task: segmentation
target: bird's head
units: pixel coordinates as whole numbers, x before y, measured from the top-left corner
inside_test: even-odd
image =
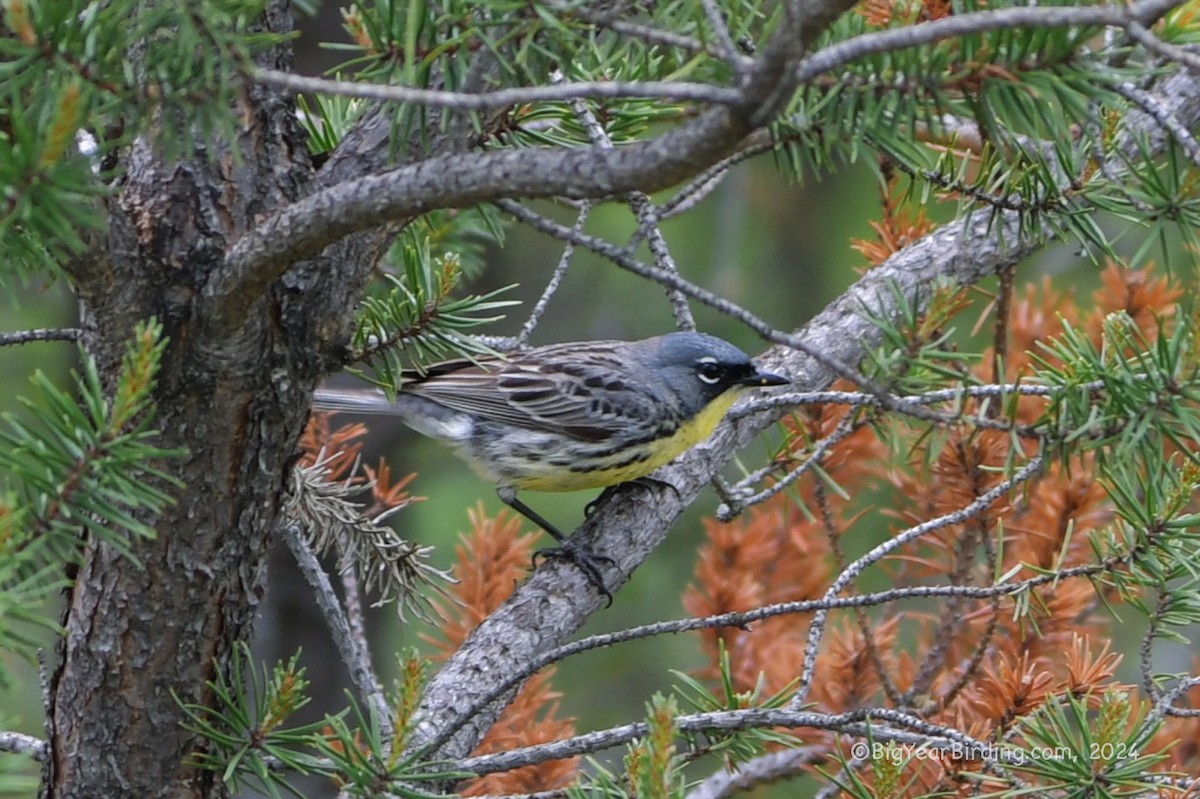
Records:
[[[784,377],[761,369],[740,349],[721,339],[703,333],[676,332],[643,341],[646,355],[641,365],[651,370],[679,397],[688,416],[697,414],[714,400],[728,392],[757,387],[786,385],[792,381]]]

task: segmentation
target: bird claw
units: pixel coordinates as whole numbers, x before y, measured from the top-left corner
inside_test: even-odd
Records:
[[[532,558],[532,564],[535,569],[541,559],[567,560],[576,566],[585,576],[588,582],[606,598],[606,607],[613,605],[613,597],[606,585],[598,563],[603,562],[611,566],[616,565],[613,559],[601,555],[597,555],[581,545],[567,540],[558,546],[534,551]]]
[[[609,499],[613,493],[628,485],[638,485],[648,489],[657,486],[668,488],[679,498],[679,489],[668,481],[646,476],[637,478],[615,485],[605,487],[600,495],[586,504],[584,508],[584,518],[589,518],[599,506]]]
[[[585,518],[590,518],[597,508],[611,497],[611,496],[622,483],[617,485],[605,487],[597,497],[587,503],[584,508],[584,514]]]

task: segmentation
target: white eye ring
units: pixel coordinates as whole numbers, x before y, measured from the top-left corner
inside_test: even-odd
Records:
[[[717,384],[720,380],[720,370],[706,370],[703,368],[710,365],[714,366],[717,365],[717,360],[709,355],[698,359],[697,364],[701,367],[697,373],[698,378],[702,381],[709,384]],[[706,371],[712,372],[706,375]]]

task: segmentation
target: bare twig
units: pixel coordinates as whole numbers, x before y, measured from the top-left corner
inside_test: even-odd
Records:
[[[1200,55],[1187,48],[1178,46],[1161,40],[1140,22],[1131,22],[1124,26],[1125,31],[1130,37],[1150,50],[1195,72],[1200,73]]]
[[[1200,686],[1200,675],[1179,679],[1169,690],[1163,691],[1142,723],[1140,732],[1130,743],[1132,747],[1140,748],[1145,746],[1158,727],[1157,722],[1167,716],[1183,715],[1186,711],[1174,706],[1174,702],[1193,688]]]
[[[855,414],[851,414],[842,420],[831,434],[820,439],[800,464],[773,482],[769,488],[747,497],[740,496],[747,486],[745,479],[731,487],[730,494],[733,501],[719,505],[715,513],[718,520],[725,522],[732,520],[750,506],[761,503],[786,490],[802,476],[818,466],[826,454],[837,444],[858,430],[866,422],[855,418]],[[765,474],[756,478],[755,483]]]
[[[533,228],[564,241],[572,241],[605,257],[621,268],[674,289],[699,302],[743,323],[765,340],[801,352],[822,364],[839,376],[868,388],[872,385],[863,375],[820,348],[811,347],[801,336],[780,331],[738,304],[683,278],[677,273],[639,261],[626,251],[601,238],[576,232],[511,200],[496,201],[497,207]],[[879,389],[880,397],[886,393]]]
[[[753,788],[795,775],[801,770],[827,757],[828,752],[824,747],[810,746],[798,746],[771,752],[745,762],[738,763],[735,770],[721,769],[698,783],[685,794],[685,799],[722,799],[741,794]]]
[[[869,566],[877,562],[886,555],[907,543],[942,528],[967,521],[986,508],[1010,490],[1031,478],[1040,471],[1043,461],[1041,455],[1036,455],[1009,478],[999,483],[962,508],[911,527],[877,546],[842,570],[826,592],[825,598],[836,596],[847,587]],[[797,708],[802,706],[812,685],[816,657],[828,612],[823,610],[814,614],[805,649],[804,663],[800,677],[800,682],[795,695],[789,703],[789,707]]]
[[[728,63],[735,75],[741,76],[743,70],[743,66],[736,46],[724,18],[721,8],[712,0],[700,0],[705,16],[714,35],[722,59]]]
[[[990,600],[991,613],[987,626],[970,656],[949,685],[943,688],[939,686],[938,693],[930,698],[918,711],[923,715],[930,714],[947,707],[970,683],[985,659],[991,651],[991,642],[999,626],[999,596],[993,596]]]
[[[283,526],[280,533],[292,552],[301,571],[314,593],[318,606],[325,618],[335,645],[359,694],[375,710],[384,740],[390,740],[393,734],[392,713],[370,662],[370,652],[366,641],[359,638],[345,613],[329,579],[314,553],[302,539],[299,524],[291,523]]]
[[[737,152],[706,170],[691,180],[658,207],[658,217],[660,221],[683,213],[692,207],[710,193],[724,178],[732,167],[739,163],[776,148],[777,143],[769,131],[763,130],[749,136],[742,144]]]
[[[467,93],[413,88],[394,85],[335,80],[305,76],[272,69],[258,68],[251,74],[254,81],[299,93],[305,92],[468,111],[485,111],[538,102],[562,102],[586,98],[618,99],[629,98],[651,98],[717,104],[735,103],[742,98],[738,90],[697,83],[662,81],[627,82],[619,81],[604,81],[511,88],[479,93]]]
[[[660,227],[658,214],[648,196],[638,191],[631,195],[630,206],[639,222],[638,232],[644,235],[657,267],[671,273],[678,274],[679,270],[671,254]],[[696,325],[685,294],[677,289],[668,287],[667,292],[677,328],[683,330],[696,330]]]
[[[575,246],[574,242],[566,241],[557,265],[516,339],[517,346],[525,346],[545,312],[551,299],[556,293],[569,267]],[[579,211],[572,230],[581,233],[592,207],[590,202],[585,201]]]
[[[1194,166],[1200,167],[1200,145],[1188,129],[1169,108],[1166,104],[1152,94],[1129,82],[1113,83],[1112,88],[1123,97],[1137,105],[1157,122],[1160,127],[1170,135]]]
[[[891,395],[897,403],[905,405],[924,405],[948,402],[960,402],[966,398],[1001,398],[1012,395],[1043,397],[1050,398],[1061,392],[1062,388],[1024,382],[1003,384],[988,384],[939,389],[919,394]],[[775,394],[755,398],[739,406],[730,413],[733,418],[757,413],[775,408],[817,404],[841,404],[853,406],[878,406],[879,400],[878,395],[862,392],[840,391],[816,391],[812,392]],[[1081,392],[1101,391],[1105,386],[1104,381],[1093,381],[1074,388]]]
[[[1168,705],[1164,710],[1164,715],[1169,717],[1182,718],[1200,718],[1200,708],[1182,708],[1172,705]],[[1200,677],[1193,677],[1185,682],[1188,690],[1195,687],[1200,684]]]
[[[1014,263],[1001,270],[999,276],[999,284],[995,306],[996,325],[993,334],[992,380],[998,384],[1004,379],[1008,348],[1008,334],[1011,318],[1016,264]]]
[[[928,751],[951,750],[967,759],[981,760],[987,766],[998,762],[1017,762],[1021,754],[1006,752],[948,726],[933,724],[910,714],[883,708],[867,708],[840,714],[830,714],[759,708],[747,708],[676,716],[675,727],[681,733],[723,732],[774,727],[828,730],[859,737],[869,735],[875,740],[924,747]],[[477,774],[494,773],[552,760],[586,754],[622,745],[647,734],[649,727],[643,721],[543,744],[460,760],[455,767]]]
[[[41,762],[46,756],[48,749],[46,742],[35,737],[16,732],[0,730],[0,752],[25,755]]]
[[[79,341],[83,334],[82,330],[74,328],[47,329],[33,329],[0,334],[0,346],[7,346],[46,341]]]
[[[928,693],[932,684],[946,666],[947,654],[953,642],[955,634],[963,623],[962,609],[965,603],[958,596],[947,602],[931,641],[921,656],[921,661],[900,705],[912,706],[917,697]],[[966,525],[955,546],[954,567],[948,576],[949,583],[958,585],[966,584],[976,559],[976,541],[980,544],[987,539],[989,527],[988,521],[989,507],[981,507]],[[971,495],[977,499],[983,491],[982,474],[971,461],[962,438],[952,443],[957,468],[970,484]],[[986,647],[978,646],[975,651],[982,652]]]
[[[1164,617],[1170,606],[1169,595],[1164,591],[1160,591],[1153,611],[1150,616],[1148,626],[1142,637],[1139,648],[1139,663],[1142,679],[1142,685],[1148,697],[1153,701],[1159,700],[1161,694],[1154,679],[1152,662],[1153,644],[1159,632]]]
[[[639,223],[638,232],[644,232],[657,267],[678,274],[678,269],[659,226],[656,211],[648,195],[638,190],[629,193],[629,205]],[[572,100],[571,105],[574,114],[588,132],[593,144],[602,149],[611,150],[614,146],[607,132],[583,100]],[[668,287],[667,292],[677,327],[683,330],[695,330],[695,323],[685,296],[676,289]],[[577,224],[575,232],[582,232]]]

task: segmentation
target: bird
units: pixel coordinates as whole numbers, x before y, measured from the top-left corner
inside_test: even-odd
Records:
[[[612,487],[642,479],[709,437],[736,399],[750,389],[790,384],[789,378],[759,368],[743,351],[725,340],[700,332],[675,332],[635,341],[613,340],[559,343],[506,354],[453,359],[402,373],[398,392],[391,401],[381,390],[316,389],[314,409],[393,414],[414,430],[449,446],[483,478],[494,484],[500,500],[553,536],[559,546],[540,554],[573,560],[611,604],[611,596],[592,557],[569,544],[566,536],[517,497],[518,491],[565,492]]]

